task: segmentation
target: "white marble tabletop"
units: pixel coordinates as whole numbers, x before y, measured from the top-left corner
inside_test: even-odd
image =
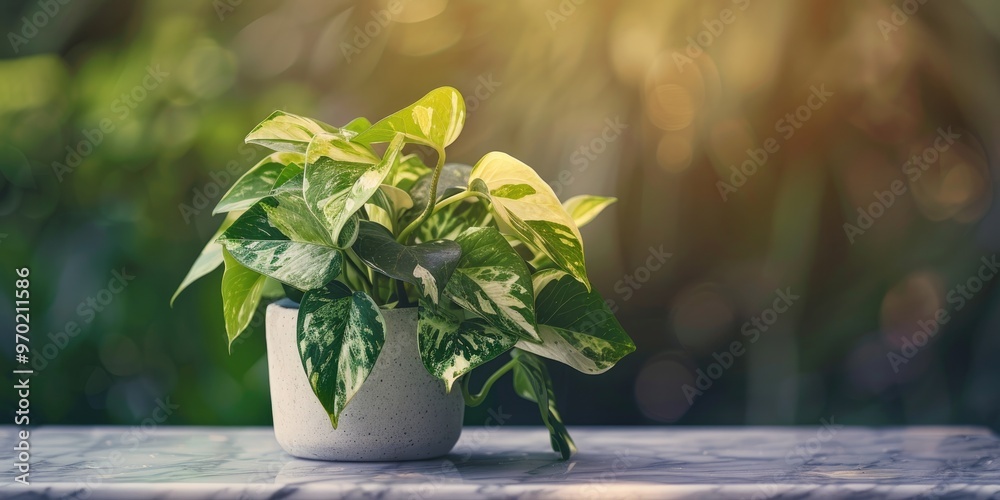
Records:
[[[452,454],[442,459],[391,463],[336,463],[296,459],[281,451],[268,428],[176,427],[40,427],[31,432],[30,486],[15,483],[10,459],[5,459],[1,498],[101,498],[122,499],[155,498],[330,498],[338,496],[374,498],[738,498],[837,497],[849,494],[896,498],[915,497],[1000,498],[1000,439],[985,429],[966,427],[853,428],[830,424],[818,427],[752,427],[694,428],[690,427],[570,428],[580,452],[565,463],[549,450],[546,430],[532,427],[467,428]],[[0,445],[9,455],[14,445],[14,427],[0,427]]]

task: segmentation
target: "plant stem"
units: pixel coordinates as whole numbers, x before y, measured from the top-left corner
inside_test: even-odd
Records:
[[[465,191],[465,192],[455,195],[437,204],[434,209],[432,215],[445,207],[462,200],[472,197],[477,197],[489,202],[489,199],[487,198],[481,193],[474,191]]]
[[[397,307],[400,308],[408,307],[410,304],[409,300],[406,294],[404,281],[400,280],[393,280],[395,283],[398,303]]]
[[[445,158],[444,149],[437,149],[438,159],[432,178],[432,182],[428,194],[428,203],[421,215],[404,229],[397,238],[397,242],[401,243],[405,243],[409,235],[433,213],[437,199],[437,189]]]
[[[468,384],[469,386],[470,375],[466,374],[463,378],[462,383],[462,392],[467,406],[474,407],[478,406],[483,402],[491,387],[497,380],[507,372],[514,368],[519,361],[516,359],[512,359],[504,365],[490,376],[486,381],[480,391],[474,396],[470,394]]]
[[[371,296],[373,284],[369,279],[368,275],[365,272],[366,266],[362,266],[359,259],[353,249],[348,248],[344,250],[344,253],[347,257],[346,261],[356,272],[360,278],[365,292],[370,294]]]

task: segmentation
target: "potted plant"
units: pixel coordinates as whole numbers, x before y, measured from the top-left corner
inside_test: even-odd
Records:
[[[229,214],[176,292],[223,264],[222,290],[225,325],[230,345],[247,326],[262,298],[287,297],[268,306],[266,331],[275,433],[280,445],[293,456],[335,460],[394,460],[427,458],[448,453],[460,436],[464,404],[479,405],[495,381],[510,370],[517,395],[537,403],[554,449],[567,459],[576,449],[561,420],[543,357],[558,361],[588,374],[604,373],[635,346],[587,279],[580,229],[615,199],[582,195],[562,203],[532,168],[505,153],[489,152],[473,166],[445,163],[445,149],[459,136],[465,121],[464,99],[457,90],[444,86],[373,125],[362,117],[340,127],[278,111],[253,128],[245,141],[275,150],[234,183],[214,211]],[[474,393],[469,388],[469,373],[477,367],[509,351],[512,357]],[[424,147],[437,154],[432,168],[406,147]]]

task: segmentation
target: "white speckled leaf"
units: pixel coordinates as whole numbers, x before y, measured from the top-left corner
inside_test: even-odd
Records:
[[[340,133],[340,129],[316,120],[280,111],[275,111],[255,127],[245,138],[245,142],[260,145],[275,151],[284,152],[305,153],[310,142],[315,135],[326,133]]]
[[[518,336],[494,328],[480,318],[462,320],[463,312],[444,300],[440,305],[421,298],[418,316],[418,340],[420,353],[425,367],[429,373],[444,382],[446,390],[450,392],[455,380],[475,368],[509,350],[517,342]]]
[[[225,270],[223,276],[221,289],[222,293],[223,310],[228,341],[230,346],[233,342],[248,326],[260,301],[266,277],[247,268],[238,263],[225,249],[221,250],[225,264]]]
[[[333,136],[317,136],[310,145],[306,157],[303,188],[304,196],[310,210],[324,224],[335,241],[339,238],[340,232],[349,219],[364,206],[377,190],[397,160],[403,144],[401,136],[394,139],[387,150],[384,158],[380,160],[354,144]]]
[[[336,428],[341,413],[369,375],[377,360],[385,341],[385,323],[377,304],[364,292],[352,292],[339,282],[332,282],[328,287],[306,291],[300,306],[297,327],[298,349],[307,377],[314,392],[329,415],[332,425]]]
[[[445,289],[446,294],[460,307],[481,317],[494,327],[529,339],[538,340],[531,277],[523,260],[494,227],[472,227],[461,233],[456,239],[462,250],[462,256]]]
[[[356,136],[353,141],[366,145],[391,141],[397,134],[401,134],[410,142],[422,143],[441,150],[452,143],[463,130],[466,112],[464,99],[456,89],[449,87],[442,87],[432,91],[413,104],[381,120]]]
[[[556,406],[551,379],[543,361],[532,354],[516,349],[512,353],[512,357],[518,361],[513,370],[514,388],[516,393],[523,398],[538,404],[543,421],[550,433],[550,442],[553,450],[559,452],[563,460],[568,460],[577,450],[576,446],[562,421]]]
[[[476,165],[471,175],[469,188],[490,195],[492,211],[500,222],[501,229],[514,235],[536,252],[545,254],[560,268],[570,273],[589,289],[590,285],[587,277],[582,239],[576,224],[546,182],[541,179],[532,168],[505,153],[494,152],[486,154]]]
[[[617,363],[621,358],[635,350],[635,345],[619,323],[603,298],[596,291],[590,291],[571,276],[560,270],[546,270],[535,274],[533,279],[538,327],[541,343],[520,342],[517,347],[529,352],[564,363],[584,373],[595,374],[605,372]]]
[[[341,270],[342,257],[338,248],[308,210],[304,208],[302,199],[292,190],[261,200],[240,217],[219,239],[236,260],[250,269],[302,290],[321,287],[337,277]]]
[[[297,153],[290,153],[278,152],[266,157],[245,173],[236,181],[221,199],[213,211],[214,214],[247,209],[259,200],[269,195],[282,173],[292,165],[302,165],[304,161],[304,155]]]

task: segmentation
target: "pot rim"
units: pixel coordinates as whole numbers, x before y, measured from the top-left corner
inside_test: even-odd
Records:
[[[288,297],[284,297],[279,300],[273,302],[268,306],[274,306],[286,309],[299,309],[301,305]],[[391,311],[416,311],[418,308],[417,304],[405,307],[399,308],[401,307],[386,308],[382,306],[379,307],[380,311],[384,313]]]

